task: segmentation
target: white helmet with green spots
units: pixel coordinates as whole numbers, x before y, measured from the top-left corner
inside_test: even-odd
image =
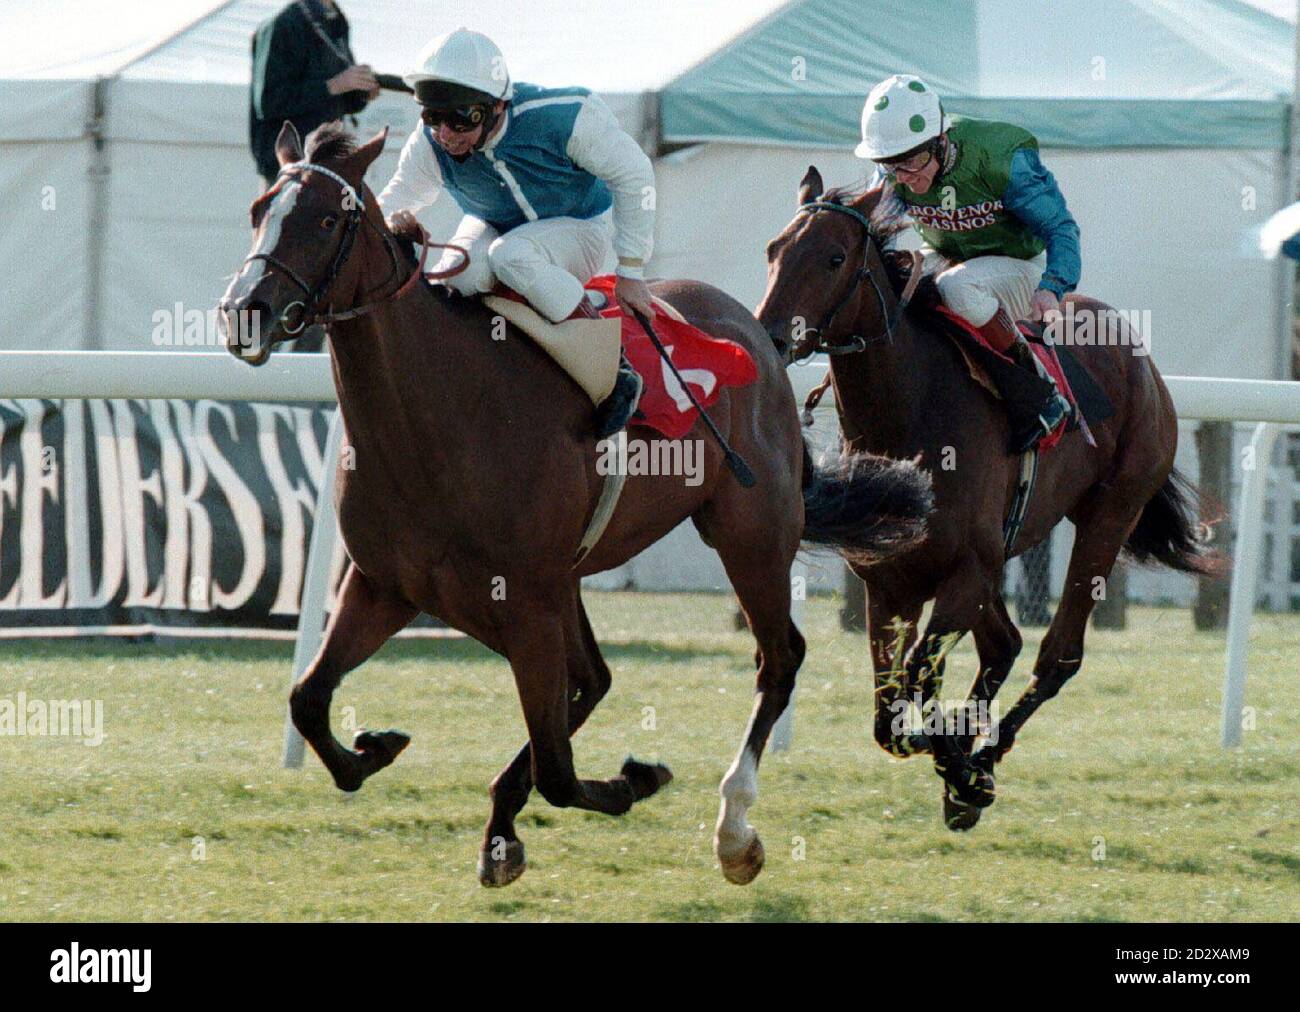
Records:
[[[869,94],[864,105],[861,121],[862,141],[855,147],[855,154],[863,159],[879,160],[892,158],[909,151],[940,135],[944,127],[944,117],[939,97],[924,81],[913,75],[896,74],[879,83]]]

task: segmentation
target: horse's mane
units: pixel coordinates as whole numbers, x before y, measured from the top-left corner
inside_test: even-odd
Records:
[[[863,213],[871,223],[871,233],[877,244],[895,294],[900,294],[908,281],[910,258],[902,253],[884,249],[889,241],[911,228],[905,205],[888,188],[888,183],[868,189],[845,186],[828,189],[818,200],[853,207]],[[935,314],[935,309],[942,303],[933,275],[921,279],[907,310],[908,315],[932,328],[943,330],[951,326],[951,321]]]
[[[882,246],[910,227],[905,205],[894,194],[886,183],[869,189],[845,186],[836,187],[826,191],[819,199],[824,202],[853,207],[863,213],[870,220],[872,237]]]
[[[322,124],[307,136],[304,147],[306,160],[319,163],[325,163],[343,158],[355,152],[358,146],[355,137],[342,121],[333,121]]]
[[[308,134],[304,147],[304,160],[321,163],[342,159],[357,149],[355,137],[340,120],[323,124]],[[278,178],[271,186],[252,202],[250,209],[250,221],[255,225],[261,213],[280,191],[283,178]]]

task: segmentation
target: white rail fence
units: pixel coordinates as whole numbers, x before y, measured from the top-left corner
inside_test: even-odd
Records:
[[[226,353],[0,351],[0,392],[10,398],[164,398],[269,401],[332,401],[336,398],[327,354],[279,355],[255,370]],[[1272,448],[1284,426],[1300,425],[1300,382],[1260,381],[1192,377],[1165,377],[1180,418],[1192,420],[1227,420],[1257,423],[1251,442],[1254,467],[1246,471],[1238,508],[1233,512],[1238,521],[1227,640],[1220,740],[1225,747],[1240,745],[1250,626],[1254,609],[1261,555],[1264,508]],[[317,514],[308,555],[292,678],[297,679],[320,647],[324,625],[331,553],[338,535],[333,506],[334,466],[341,445],[342,425],[337,411],[330,426]],[[791,369],[790,375],[800,400],[825,374],[824,364]],[[290,723],[286,725],[284,765],[301,765],[304,744]],[[792,706],[773,733],[773,745],[788,744]]]

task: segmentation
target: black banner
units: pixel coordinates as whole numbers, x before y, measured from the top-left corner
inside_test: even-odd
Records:
[[[0,400],[0,637],[96,634],[147,635],[293,636],[296,629],[306,561],[323,469],[323,454],[334,405],[159,400]],[[343,571],[345,556],[339,543],[332,562],[330,602]]]

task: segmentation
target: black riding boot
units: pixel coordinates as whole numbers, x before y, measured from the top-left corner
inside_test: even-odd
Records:
[[[594,420],[598,439],[604,439],[622,430],[636,409],[643,387],[643,379],[633,368],[626,355],[621,354],[618,375],[613,390],[596,408]]]
[[[975,357],[988,373],[1004,400],[1010,423],[1009,453],[1018,455],[1031,449],[1069,414],[1070,406],[1053,383],[1039,375],[1032,359],[1032,351],[1022,339],[1011,346],[1011,353],[1019,362],[1014,364],[982,347],[974,347]]]

